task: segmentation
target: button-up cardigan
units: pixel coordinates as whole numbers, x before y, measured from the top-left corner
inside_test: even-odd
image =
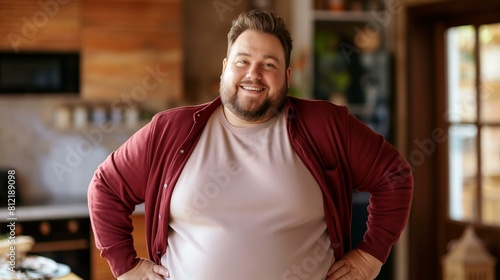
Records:
[[[292,147],[316,180],[322,192],[326,223],[335,258],[340,259],[351,247],[352,191],[370,192],[369,216],[363,240],[356,247],[385,262],[393,245],[398,239],[408,220],[413,190],[413,179],[410,167],[398,151],[381,136],[350,114],[346,108],[325,101],[309,100],[288,97],[283,108],[287,118],[287,128]],[[131,233],[133,229],[130,217],[136,205],[145,203],[146,235],[149,257],[158,264],[168,245],[169,211],[174,187],[210,116],[221,103],[220,97],[209,103],[171,109],[158,113],[152,120],[109,156],[97,169],[91,181],[88,192],[89,210],[97,248],[108,262],[114,275],[118,276],[132,269],[138,263]]]

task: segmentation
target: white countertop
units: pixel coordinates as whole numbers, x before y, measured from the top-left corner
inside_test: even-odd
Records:
[[[33,221],[55,219],[65,219],[88,218],[89,216],[88,206],[86,202],[80,202],[82,203],[62,204],[34,205],[30,206],[17,206],[12,216],[8,208],[0,208],[0,221],[4,222],[15,221]],[[144,213],[144,204],[141,204],[136,207],[134,214],[140,214]]]

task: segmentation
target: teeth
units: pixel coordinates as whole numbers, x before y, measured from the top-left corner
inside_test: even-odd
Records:
[[[254,87],[250,87],[244,86],[242,87],[246,90],[256,91],[260,91],[264,89],[262,88]]]

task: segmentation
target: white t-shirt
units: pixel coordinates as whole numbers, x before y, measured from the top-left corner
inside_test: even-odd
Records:
[[[171,202],[168,247],[161,260],[162,265],[169,269],[172,280],[192,280],[323,279],[334,260],[329,238],[327,234],[322,194],[318,184],[291,147],[287,132],[285,115],[281,114],[260,125],[248,128],[233,127],[225,117],[221,106],[210,118],[175,187]]]

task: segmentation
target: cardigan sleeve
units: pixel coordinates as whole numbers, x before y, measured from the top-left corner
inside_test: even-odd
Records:
[[[138,262],[137,255],[134,248],[132,234],[133,228],[130,216],[134,210],[136,205],[143,203],[149,170],[150,161],[148,157],[150,148],[149,140],[152,127],[151,122],[137,132],[119,148],[108,156],[106,160],[97,168],[90,183],[88,191],[88,200],[89,212],[95,240],[95,245],[101,252],[101,256],[107,260],[115,278],[133,268]]]
[[[358,191],[369,192],[370,196],[370,203],[368,209],[367,229],[362,240],[357,246],[357,248],[369,253],[384,263],[387,259],[392,245],[397,242],[408,221],[413,191],[413,177],[411,173],[411,168],[401,154],[380,135],[373,132],[370,128],[354,117],[349,116],[347,134],[349,167],[351,171],[353,188]]]

